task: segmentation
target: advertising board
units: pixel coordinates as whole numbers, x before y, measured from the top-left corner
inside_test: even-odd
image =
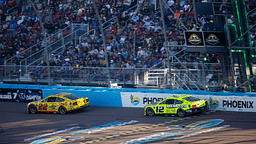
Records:
[[[40,89],[16,89],[4,88],[0,88],[0,101],[4,101],[19,102],[29,102],[33,101],[40,100],[43,98],[42,94],[42,90]]]
[[[222,111],[231,111],[250,112],[256,112],[256,106],[255,101],[256,103],[256,97],[238,96],[223,96],[203,95],[190,95],[201,99],[207,99],[209,103],[210,109],[212,109]],[[126,107],[143,108],[148,104],[153,103],[157,103],[166,98],[178,94],[170,94],[162,93],[164,94],[158,93],[149,93],[129,92],[121,92],[122,107]]]
[[[173,94],[159,93],[147,93],[131,92],[121,92],[121,96],[122,104],[123,107],[138,107],[142,108],[146,106],[147,104],[160,102],[161,101],[165,98],[173,96]]]

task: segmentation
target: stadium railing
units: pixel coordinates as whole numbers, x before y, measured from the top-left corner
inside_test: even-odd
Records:
[[[198,66],[200,68],[189,68],[189,73],[187,69],[170,69],[164,68],[160,69],[147,69],[137,68],[133,69],[123,68],[109,68],[111,82],[117,83],[121,85],[132,85],[135,87],[145,87],[158,88],[160,87],[170,89],[202,90],[206,87],[200,87],[195,84],[199,83],[205,84],[209,87],[220,87],[223,83],[223,79],[226,79],[225,74],[222,73],[221,69],[214,69],[219,66],[219,63],[209,63],[203,64],[199,63]],[[76,85],[88,85],[107,86],[108,82],[107,73],[107,69],[104,67],[82,67],[60,66],[49,66],[50,70],[50,73],[48,73],[48,66],[23,66],[15,65],[13,66],[9,65],[7,66],[3,66],[1,70],[1,81],[4,82],[29,83],[38,84],[53,84]],[[191,73],[195,76],[197,76],[197,80],[192,78]],[[187,65],[192,65],[192,63],[187,63]],[[206,69],[202,70],[203,65]]]

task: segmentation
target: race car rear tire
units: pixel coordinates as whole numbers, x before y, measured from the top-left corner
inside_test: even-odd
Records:
[[[154,114],[155,114],[153,109],[151,108],[147,108],[146,113],[148,116],[154,116]]]
[[[59,113],[63,115],[67,113],[67,111],[65,107],[61,106],[59,109]]]
[[[29,112],[32,114],[36,114],[37,113],[37,109],[34,105],[30,105],[32,106],[29,106]]]
[[[182,109],[178,109],[177,111],[177,115],[180,117],[184,117],[186,114],[186,112]]]

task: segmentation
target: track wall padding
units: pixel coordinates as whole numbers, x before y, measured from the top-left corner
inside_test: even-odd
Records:
[[[34,85],[30,85],[8,84],[0,84],[0,88],[13,89],[42,90],[43,96],[41,97],[45,98],[50,95],[61,92],[66,92],[73,93],[80,96],[84,97],[88,97],[91,105],[92,106],[120,107],[134,107],[143,108],[147,104],[151,102],[157,102],[165,98],[173,95],[182,94],[187,94],[195,96],[199,98],[207,99],[211,103],[215,104],[210,106],[215,108],[216,110],[229,111],[241,111],[254,112],[256,107],[256,93],[246,93],[224,92],[213,92],[197,91],[175,90],[169,90],[147,89],[119,89],[96,87],[90,87],[68,86],[56,86]]]
[[[77,90],[66,90],[68,89],[58,90],[46,89],[44,90],[43,91],[43,96],[46,97],[53,94],[63,92],[67,92],[75,94],[82,97],[88,97],[91,106],[97,106],[114,107],[122,107],[122,102],[120,96],[120,92],[108,91],[104,92],[100,91],[95,91]]]

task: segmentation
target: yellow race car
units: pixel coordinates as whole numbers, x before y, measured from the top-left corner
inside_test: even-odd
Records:
[[[56,113],[65,114],[68,112],[76,110],[83,109],[89,106],[89,101],[88,97],[83,98],[79,96],[75,95],[71,93],[62,92],[57,94],[51,95],[47,97],[42,100],[28,103],[27,106],[27,113],[31,113],[34,114],[38,112],[47,112],[47,113],[51,112]]]
[[[144,115],[148,116],[152,116],[156,114],[162,114],[169,115],[167,114],[176,115],[180,117],[183,117],[188,114],[205,111],[209,108],[207,100],[202,100],[198,98],[190,96],[191,95],[179,95],[175,96],[166,98],[158,103],[148,104],[144,109]]]

